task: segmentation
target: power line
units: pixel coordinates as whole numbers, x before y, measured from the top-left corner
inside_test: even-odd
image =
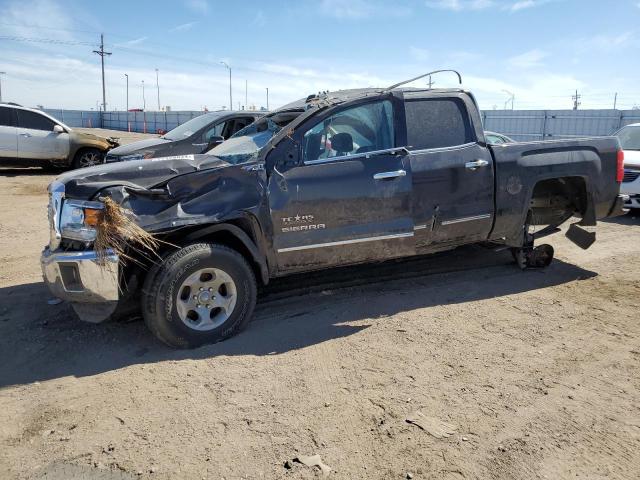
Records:
[[[83,42],[79,41],[65,40],[45,38],[39,38],[16,36],[4,35],[0,35],[0,40],[18,41],[23,42],[40,43],[60,45],[74,45],[93,46],[97,45],[93,42]]]

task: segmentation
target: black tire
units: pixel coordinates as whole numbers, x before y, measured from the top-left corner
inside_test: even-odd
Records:
[[[87,167],[102,164],[104,161],[104,153],[96,148],[81,148],[76,154],[72,163],[72,168],[75,169]]]
[[[164,260],[150,270],[144,283],[142,298],[142,308],[143,316],[148,327],[155,336],[167,345],[178,348],[193,348],[206,344],[214,343],[227,339],[242,330],[250,321],[256,304],[257,290],[255,275],[245,258],[235,250],[219,244],[197,243],[185,247],[168,255]],[[203,269],[211,268],[220,269],[232,278],[236,288],[237,299],[232,312],[222,324],[211,330],[203,331],[192,328],[180,318],[176,307],[180,288],[184,281],[197,271]]]

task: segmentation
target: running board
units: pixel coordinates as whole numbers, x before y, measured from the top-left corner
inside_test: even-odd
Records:
[[[596,236],[595,232],[589,232],[580,227],[576,223],[571,224],[565,235],[568,239],[581,248],[585,250],[589,248],[596,240]]]

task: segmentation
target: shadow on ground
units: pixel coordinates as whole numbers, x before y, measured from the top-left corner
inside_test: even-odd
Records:
[[[640,211],[634,210],[626,214],[621,216],[605,218],[598,221],[609,223],[614,223],[624,225],[640,225]]]
[[[0,386],[24,384],[67,376],[89,376],[137,364],[186,359],[199,359],[225,355],[275,355],[358,333],[370,325],[398,313],[445,304],[460,304],[538,289],[593,277],[595,273],[558,260],[545,270],[520,271],[514,265],[508,252],[496,252],[480,247],[466,247],[442,254],[365,266],[326,270],[320,273],[294,276],[275,281],[262,292],[253,322],[239,335],[221,343],[187,351],[172,350],[155,340],[140,320],[92,325],[79,322],[67,304],[48,305],[46,301],[50,296],[43,283],[33,283],[0,289]]]

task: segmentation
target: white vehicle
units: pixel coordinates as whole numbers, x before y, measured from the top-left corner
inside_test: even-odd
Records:
[[[621,186],[620,193],[629,196],[629,200],[625,202],[625,208],[640,209],[640,123],[634,123],[626,126],[617,131],[614,135],[618,137],[622,148],[624,152],[624,177]]]
[[[0,167],[33,166],[64,168],[74,168],[85,167],[103,163],[104,153],[118,144],[112,140],[74,130],[61,122],[41,111],[9,103],[1,103],[0,108]]]

